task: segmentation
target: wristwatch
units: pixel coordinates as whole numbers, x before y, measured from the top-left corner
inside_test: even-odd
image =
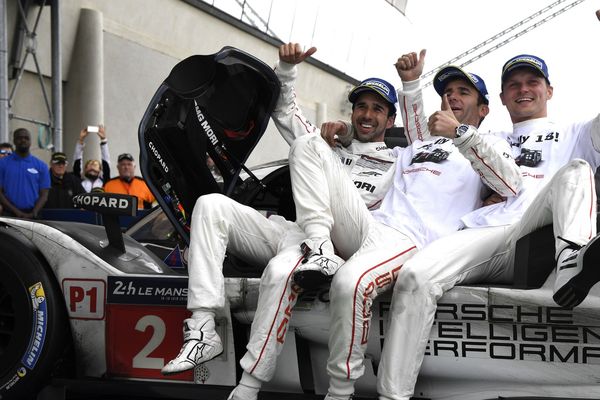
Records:
[[[457,127],[455,132],[456,136],[456,138],[459,138],[466,134],[470,129],[471,128],[470,125],[462,124]]]

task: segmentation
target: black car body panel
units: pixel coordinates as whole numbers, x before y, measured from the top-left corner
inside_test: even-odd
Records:
[[[280,84],[272,69],[256,58],[235,48],[225,47],[216,54],[204,56],[192,56],[178,63],[154,95],[139,126],[140,166],[149,187],[180,235],[188,242],[190,219],[196,199],[203,194],[220,192],[230,195],[239,181],[239,175],[244,163],[264,132],[278,97]],[[218,184],[207,165],[207,157],[211,157],[223,178],[222,184]]]

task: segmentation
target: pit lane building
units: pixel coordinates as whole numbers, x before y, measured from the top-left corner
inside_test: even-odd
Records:
[[[32,153],[47,161],[52,151],[65,151],[70,158],[80,130],[87,125],[105,124],[114,166],[118,154],[125,151],[138,155],[137,131],[139,122],[150,98],[174,65],[190,55],[215,53],[225,46],[233,46],[252,54],[271,66],[277,61],[277,47],[284,41],[310,42],[311,36],[292,34],[293,26],[301,21],[289,2],[271,1],[129,0],[116,1],[93,0],[0,0],[0,14],[2,29],[0,36],[0,142],[12,141],[12,130],[23,126],[33,133]],[[301,64],[297,89],[303,112],[317,124],[330,120],[348,118],[351,111],[345,96],[358,79],[315,59]],[[255,152],[248,164],[252,165],[287,157],[288,147],[271,124],[259,145],[268,150]],[[99,158],[98,138],[92,134],[87,140],[85,158]],[[407,0],[380,2],[395,13],[404,7]],[[269,19],[276,7],[288,7],[287,19]],[[274,30],[277,24],[287,30],[279,40]]]

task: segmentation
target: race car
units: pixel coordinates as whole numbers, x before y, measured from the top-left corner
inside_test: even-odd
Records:
[[[521,154],[517,157],[515,161],[518,165],[522,165],[530,167],[534,167],[538,165],[542,160],[542,154],[541,150],[533,150],[522,148],[521,150]]]
[[[228,307],[217,318],[217,329],[225,345],[223,354],[189,372],[164,377],[159,370],[176,355],[182,344],[182,322],[190,313],[186,310],[187,280],[185,265],[191,214],[198,196],[219,191],[268,215],[276,213],[292,220],[296,218],[287,164],[277,164],[259,173],[245,167],[244,163],[264,132],[279,92],[279,82],[270,67],[241,50],[227,47],[215,54],[191,57],[176,65],[152,98],[139,126],[141,172],[161,206],[123,235],[117,219],[136,213],[135,199],[124,195],[89,193],[76,198],[78,206],[101,214],[104,226],[67,222],[0,218],[0,398],[28,399],[51,387],[96,393],[112,386],[117,394],[170,398],[224,398],[241,376],[238,360],[242,357],[256,306],[262,265],[253,265],[229,255],[224,266]],[[519,241],[514,286],[457,286],[441,298],[415,394],[419,399],[577,398],[600,399],[600,286],[594,287],[585,301],[573,310],[560,308],[552,300],[553,240],[550,226]],[[263,388],[278,398],[313,398],[326,393],[328,384],[326,369],[329,312],[328,289],[302,293],[287,324],[286,344],[279,358],[276,377]],[[385,337],[390,302],[388,293],[374,301],[364,375],[356,384],[358,397],[376,398],[375,378]],[[209,156],[221,174],[217,179],[206,163]]]
[[[426,151],[420,152],[413,157],[412,163],[417,163],[430,162],[439,163],[447,159],[449,155],[449,152],[444,150],[440,148],[437,148],[432,151]]]

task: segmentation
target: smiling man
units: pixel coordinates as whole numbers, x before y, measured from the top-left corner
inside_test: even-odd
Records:
[[[304,258],[301,248],[305,235],[296,224],[276,215],[267,217],[218,193],[199,197],[193,211],[190,243],[188,308],[193,315],[184,321],[184,342],[179,354],[163,368],[162,373],[171,374],[190,369],[219,355],[224,350],[215,328],[215,317],[225,305],[224,280],[222,269],[226,250],[258,266],[266,266],[261,282],[261,291],[246,353],[240,362],[244,371],[240,383],[228,397],[233,400],[255,400],[263,382],[269,381],[275,372],[277,355],[282,349],[285,336],[278,338],[278,329],[272,330],[272,326],[285,328],[286,314],[274,298],[289,299],[299,288],[292,286],[290,270]],[[396,93],[394,87],[383,79],[371,78],[361,82],[348,97],[353,106],[353,120],[360,126],[352,136],[350,147],[336,146],[336,164],[341,166],[354,183],[352,187],[357,194],[363,207],[377,208],[392,180],[395,156],[383,141],[385,129],[393,124],[396,112]],[[271,116],[283,138],[291,145],[298,137],[308,136],[320,140],[319,129],[304,116],[298,103],[294,87],[298,72],[297,65],[316,52],[316,47],[304,51],[297,42],[280,45],[279,56],[275,71],[281,83],[281,89],[276,107]]]
[[[520,176],[517,166],[507,154],[511,150],[504,140],[477,134],[476,128],[488,113],[486,88],[482,79],[457,67],[447,67],[437,77],[436,89],[442,98],[441,109],[426,119],[424,114],[419,79],[423,69],[425,51],[419,57],[414,53],[405,54],[398,60],[396,67],[404,88],[397,93],[409,147],[393,149],[397,155],[394,181],[379,208],[371,214],[352,197],[348,185],[336,170],[337,163],[326,155],[331,152],[323,145],[298,138],[290,154],[290,165],[294,194],[298,208],[297,192],[309,192],[312,187],[301,182],[313,182],[313,186],[321,188],[319,198],[330,205],[313,211],[324,215],[314,215],[312,221],[330,236],[340,254],[346,261],[333,276],[329,292],[331,317],[327,369],[330,379],[327,400],[346,400],[352,397],[356,380],[362,376],[372,314],[371,305],[376,297],[393,286],[397,278],[401,280],[403,264],[433,240],[451,233],[462,227],[460,217],[480,206],[487,186],[507,196],[515,195],[520,185]],[[294,176],[303,176],[313,169],[312,177],[295,181]],[[386,346],[386,350],[393,358],[396,346]],[[298,213],[298,224],[303,226],[302,214],[308,211]],[[353,120],[354,129],[359,121]],[[390,372],[396,372],[392,364]]]
[[[600,164],[600,116],[585,122],[562,125],[551,122],[547,116],[547,102],[553,97],[554,89],[550,84],[548,68],[544,60],[534,55],[522,54],[512,58],[504,64],[501,75],[502,87],[501,100],[509,112],[513,125],[513,131],[492,134],[507,141],[519,166],[523,187],[516,196],[505,198],[463,216],[462,221],[466,228],[431,243],[404,264],[394,288],[392,299],[390,323],[378,372],[378,399],[409,400],[413,394],[419,370],[424,357],[438,301],[442,295],[456,285],[489,282],[508,284],[513,280],[516,243],[518,239],[546,225],[553,224],[555,243],[556,273],[553,298],[559,305],[570,308],[575,307],[584,300],[590,289],[600,278],[600,270],[594,261],[600,253],[600,241],[596,240],[596,202],[593,172]]]

